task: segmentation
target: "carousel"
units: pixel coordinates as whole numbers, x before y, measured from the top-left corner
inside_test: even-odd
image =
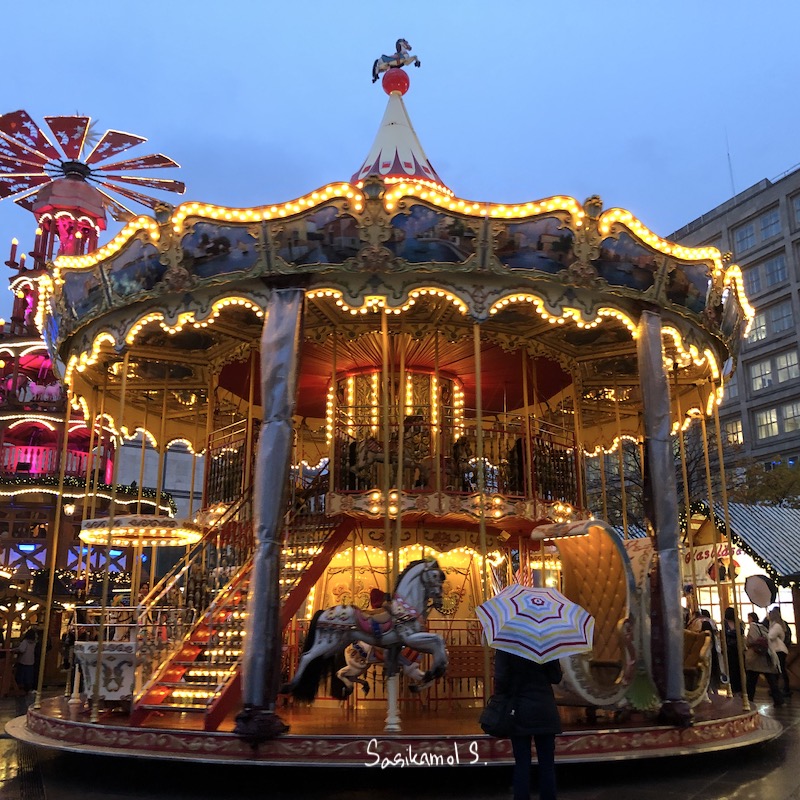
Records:
[[[374,62],[389,101],[375,141],[353,176],[290,201],[250,208],[227,208],[196,202],[154,204],[153,215],[131,216],[122,231],[104,246],[75,239],[76,226],[59,228],[61,247],[38,282],[42,330],[74,409],[93,419],[103,413],[122,431],[140,430],[203,454],[203,507],[192,521],[132,516],[112,498],[107,516],[82,520],[81,540],[96,548],[185,547],[174,568],[136,597],[140,576],[131,575],[131,607],[123,616],[106,602],[80,623],[77,667],[69,696],[38,702],[8,730],[21,740],[65,750],[252,764],[356,765],[439,764],[511,763],[510,742],[484,736],[477,719],[491,688],[492,661],[475,608],[510,583],[556,588],[594,617],[589,651],[564,658],[558,695],[566,732],[557,745],[558,761],[646,757],[740,746],[775,737],[781,726],[723,691],[709,698],[711,640],[682,629],[680,539],[673,447],[694,418],[718,424],[716,409],[750,315],[739,271],[713,247],[687,248],[660,238],[628,211],[562,196],[512,205],[460,199],[429,162],[403,104],[410,80],[403,66],[420,63],[401,39],[393,53]],[[648,489],[647,528],[638,539],[604,521],[604,508],[588,507],[589,481],[624,489],[622,443],[638,444]],[[100,230],[104,203],[78,153],[61,189],[81,193],[85,229]]]

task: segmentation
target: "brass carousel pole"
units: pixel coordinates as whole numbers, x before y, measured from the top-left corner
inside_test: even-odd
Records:
[[[735,611],[735,626],[737,642],[738,665],[741,675],[745,676],[744,651],[744,639],[739,619],[739,612],[740,606],[733,568],[733,556],[734,552],[730,514],[721,430],[718,406],[715,400],[713,404],[713,409],[721,486],[721,492],[726,530],[726,535],[731,563],[727,575],[730,585],[732,597],[732,604]],[[742,695],[743,711],[750,711],[750,704],[747,692],[743,690]],[[730,666],[727,662],[727,647],[720,647],[725,655],[727,671],[730,680]],[[728,696],[732,694],[731,684],[729,679],[728,688]],[[714,388],[712,383],[712,393]],[[724,616],[722,620],[724,626]]]
[[[111,435],[105,429],[105,414],[106,398],[108,390],[108,377],[107,372],[104,377],[102,391],[100,397],[100,405],[98,443],[97,448],[101,453],[94,453],[93,492],[89,517],[84,514],[84,520],[88,518],[96,519],[99,477],[102,459],[101,455],[105,453],[106,445],[105,446],[106,434]],[[88,601],[91,566],[91,557],[92,545],[87,543],[86,580],[86,595]]]
[[[385,309],[381,309],[382,391],[383,461],[383,496],[384,544],[386,555],[387,591],[390,592],[395,584],[394,575],[397,569],[397,558],[390,559],[390,551],[393,546],[390,507],[391,484],[392,480],[390,457],[390,433],[389,350],[388,317]],[[384,669],[388,667],[387,688],[387,712],[384,729],[387,733],[401,731],[399,708],[399,677],[394,659],[390,658],[384,662]]]
[[[690,572],[693,590],[692,594],[693,610],[697,609],[697,599],[696,595],[697,587],[696,565],[694,558],[694,532],[692,527],[691,502],[683,425],[684,415],[682,409],[678,380],[677,366],[674,372],[675,393],[678,422],[677,436],[681,461],[684,502],[688,544],[690,553]]]
[[[672,423],[669,384],[664,368],[661,317],[655,310],[642,309],[636,340],[638,364],[641,384],[648,473],[651,483],[653,524],[658,552],[662,619],[665,651],[666,693],[660,712],[661,722],[685,726],[691,725],[692,713],[684,697],[682,609],[680,599],[679,527],[677,509],[677,494],[671,436]]]
[[[88,506],[89,490],[92,473],[93,465],[96,425],[96,417],[98,393],[97,387],[92,388],[91,422],[86,420],[90,427],[89,445],[87,454],[85,476],[84,495],[81,507],[81,515],[82,521],[88,518]],[[78,559],[76,567],[76,581],[80,580],[81,572],[83,568],[83,544],[79,539],[78,550]],[[86,547],[87,560],[88,562],[89,548],[88,543]]]
[[[476,451],[479,501],[479,543],[481,554],[481,602],[488,600],[488,581],[487,560],[488,554],[486,530],[485,505],[485,468],[484,459],[482,385],[482,368],[481,331],[478,323],[473,323],[474,358],[475,364],[475,392],[476,434]],[[491,670],[489,648],[485,646],[483,650],[484,662],[484,693],[486,694],[491,684]]]
[[[398,387],[398,442],[396,480],[396,486],[398,497],[394,536],[392,544],[392,585],[396,585],[399,574],[399,552],[402,535],[402,513],[405,483],[404,479],[405,443],[405,417],[408,410],[405,405],[407,386],[407,378],[405,372],[406,347],[403,335],[403,324],[402,319],[399,339],[400,359]],[[414,480],[412,475],[410,480]]]
[[[389,390],[389,351],[388,318],[385,310],[381,309],[382,377],[381,413],[383,433],[383,452],[384,456],[382,477],[383,491],[384,545],[386,552],[386,559],[387,593],[392,591],[390,555],[391,543],[391,519],[389,511],[389,498],[391,491],[391,472],[389,460],[390,441]]]
[[[105,637],[108,587],[109,589],[110,557],[114,520],[116,512],[117,478],[121,453],[115,450],[112,472],[112,482],[111,497],[109,502],[108,535],[102,590],[100,623],[98,627],[97,648],[97,655],[92,696],[92,705],[90,721],[94,723],[99,720],[99,705],[102,671],[102,654]],[[118,417],[120,426],[124,418],[130,351],[126,350],[123,360]]]
[[[336,448],[337,438],[338,404],[337,365],[337,337],[335,325],[332,332],[332,355],[331,394],[330,423],[331,427],[329,432],[330,436],[328,459],[328,472],[329,492],[336,492]]]
[[[573,389],[575,393],[574,410],[574,429],[575,441],[573,450],[575,463],[574,465],[576,481],[575,490],[575,497],[580,507],[584,507],[585,498],[584,463],[584,459],[582,442],[583,438],[581,412],[582,405],[581,401],[583,394],[582,388],[579,382],[573,382]]]
[[[606,478],[605,465],[606,453],[601,443],[600,447],[599,460],[599,466],[601,485],[601,497],[603,517],[604,521],[608,521],[608,504]]]
[[[163,495],[164,465],[167,449],[166,444],[167,407],[169,378],[165,377],[163,390],[161,418],[160,423],[158,450],[158,466],[156,488],[156,501],[155,516],[162,516],[161,510]],[[157,548],[154,544],[151,548],[149,574],[149,588],[151,589],[155,586],[157,575]]]
[[[206,416],[205,449],[203,489],[201,501],[201,508],[205,508],[209,502],[209,487],[211,471],[211,463],[213,459],[213,455],[211,451],[211,440],[214,430],[215,398],[215,383],[216,377],[213,365],[210,366],[208,381]]]
[[[439,334],[438,329],[434,332],[434,379],[436,390],[435,398],[437,427],[433,438],[435,477],[435,489],[437,498],[437,503],[441,503],[442,485],[442,470],[441,457],[444,431],[443,406],[441,399],[441,383],[439,353]]]
[[[523,465],[523,484],[522,488],[526,498],[533,498],[537,509],[538,505],[535,496],[535,488],[532,484],[532,455],[530,415],[531,415],[528,376],[528,356],[527,349],[522,350],[522,372],[523,394],[524,422],[525,461]],[[534,405],[537,398],[534,397]]]
[[[195,412],[194,438],[192,446],[192,464],[190,480],[189,502],[188,515],[189,519],[193,519],[194,509],[197,458],[198,459],[197,445],[199,437],[200,417],[200,404],[198,395],[195,402],[196,409]]]
[[[244,477],[244,484],[243,489],[248,490],[253,483],[252,462],[252,458],[254,443],[254,408],[256,373],[256,348],[251,346],[250,353],[249,388],[248,395],[248,404],[246,438],[245,448]]]
[[[55,514],[53,529],[49,544],[49,563],[48,586],[41,646],[41,654],[34,705],[36,709],[41,708],[41,699],[46,663],[47,646],[53,602],[57,558],[63,506],[63,497],[68,450],[69,428],[72,407],[71,399],[68,393],[66,401],[66,408],[63,426],[59,467],[58,492],[56,499]]]
[[[148,423],[149,399],[147,392],[145,392],[144,415],[142,435],[142,442],[140,450],[140,464],[137,497],[137,513],[142,514],[143,489],[144,485]],[[139,587],[141,580],[141,567],[142,545],[138,542],[134,547],[134,563],[132,568],[130,602],[131,609],[138,603]]]
[[[619,407],[620,401],[619,389],[615,381],[614,390],[615,414],[617,437],[617,449],[620,486],[620,499],[624,538],[627,540],[629,536],[628,528],[627,501],[625,475],[624,448],[624,441],[622,437],[621,420]]]
[[[713,485],[708,446],[708,434],[705,413],[702,407],[703,401],[698,386],[698,395],[701,411],[700,417],[701,425],[706,484],[708,499],[709,519],[711,523],[714,535],[714,541],[712,553],[712,563],[714,567],[714,577],[718,599],[721,606],[722,596],[722,585],[719,566],[721,562],[719,555],[720,536],[716,523],[716,516],[714,508]]]

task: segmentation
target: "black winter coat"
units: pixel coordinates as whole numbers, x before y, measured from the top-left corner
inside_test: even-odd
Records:
[[[558,660],[541,665],[529,660],[497,649],[495,657],[495,693],[510,695],[517,699],[516,710],[516,724],[514,735],[558,734],[562,732],[561,722],[554,696],[552,684],[561,682],[562,674]]]

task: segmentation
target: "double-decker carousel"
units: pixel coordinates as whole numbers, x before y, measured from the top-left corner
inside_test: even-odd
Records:
[[[84,522],[83,540],[98,548],[186,544],[186,554],[121,621],[118,607],[84,619],[76,649],[79,668],[69,697],[42,701],[9,727],[14,736],[49,747],[148,757],[273,764],[509,763],[511,743],[483,736],[476,720],[491,686],[491,662],[474,608],[509,582],[556,586],[595,616],[592,652],[562,660],[565,678],[557,692],[566,728],[556,747],[558,761],[643,757],[739,746],[776,736],[777,725],[723,692],[707,703],[711,642],[682,628],[679,526],[672,443],[693,415],[716,420],[725,364],[733,362],[750,312],[738,271],[712,247],[689,249],[656,236],[628,211],[562,196],[508,206],[460,199],[439,177],[423,151],[403,103],[409,77],[391,62],[382,80],[389,102],[374,144],[350,181],[328,185],[290,202],[251,208],[225,208],[192,201],[132,219],[114,240],[88,254],[57,257],[40,285],[46,342],[64,367],[64,385],[88,416],[107,415],[121,431],[147,430],[205,453],[203,509],[192,525],[116,516]],[[621,475],[600,458],[629,438],[641,443],[650,497],[647,536],[628,539],[586,504],[589,477],[619,488]],[[310,617],[348,615],[345,655],[310,706],[281,691],[297,668]],[[399,599],[416,624],[415,639],[393,638]]]

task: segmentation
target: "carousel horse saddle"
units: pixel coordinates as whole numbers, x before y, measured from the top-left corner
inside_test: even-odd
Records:
[[[393,626],[393,619],[389,612],[383,609],[378,610],[374,613],[369,613],[357,608],[355,618],[357,626],[366,633],[376,638],[380,638],[384,634],[391,630]]]

